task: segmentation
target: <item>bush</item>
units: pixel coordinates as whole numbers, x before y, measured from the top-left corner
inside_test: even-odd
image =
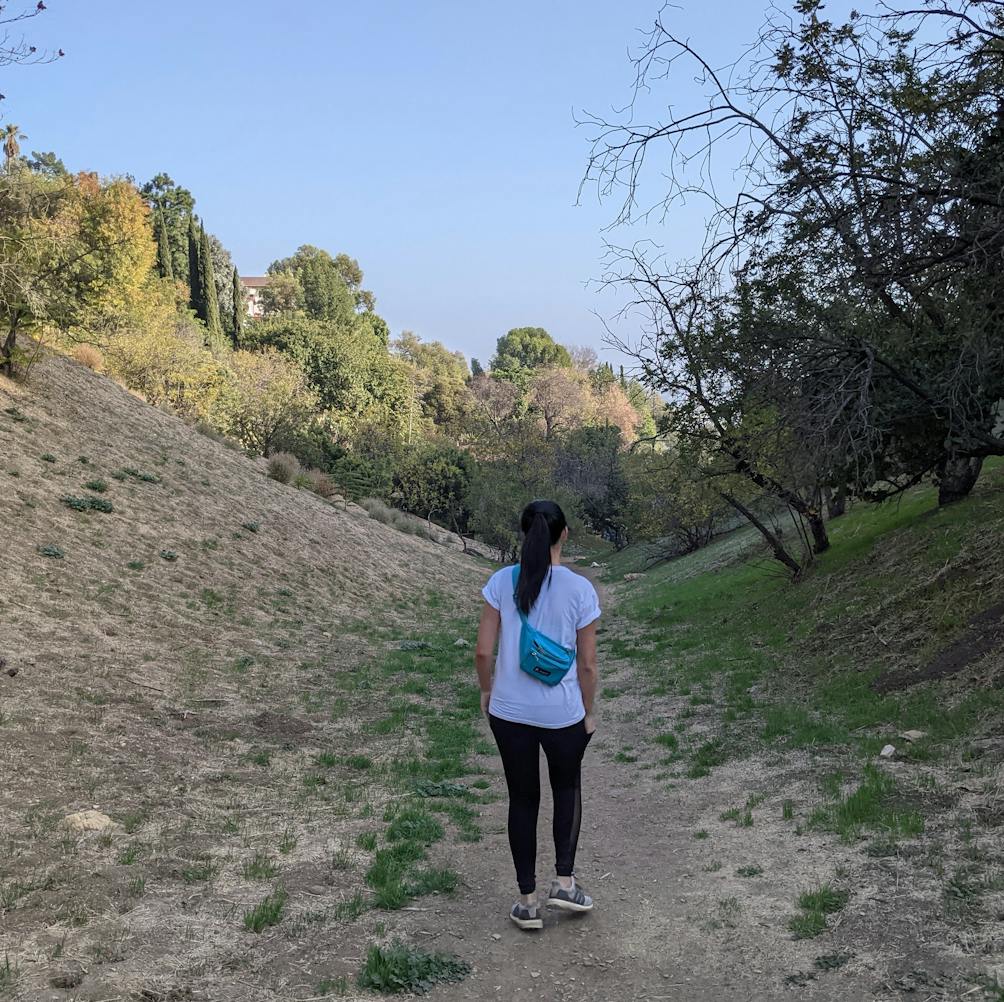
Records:
[[[322,498],[329,499],[337,495],[338,491],[336,486],[331,477],[319,470],[313,469],[307,472],[307,478],[309,482],[306,487]]]
[[[290,453],[281,452],[274,454],[268,458],[267,469],[270,478],[284,484],[290,484],[300,472],[299,461]]]
[[[74,359],[79,363],[96,372],[100,372],[103,370],[104,360],[100,351],[91,345],[81,344],[75,347],[72,354]]]
[[[395,942],[386,947],[370,946],[365,964],[358,978],[358,985],[362,988],[392,994],[409,992],[419,995],[427,994],[436,984],[461,981],[470,973],[470,965],[452,956],[440,953],[429,953],[411,947],[399,942]]]
[[[300,471],[296,474],[292,481],[292,485],[299,490],[302,489],[311,489],[312,482],[307,472]]]

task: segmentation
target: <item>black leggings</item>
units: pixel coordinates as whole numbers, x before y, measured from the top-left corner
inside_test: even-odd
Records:
[[[584,721],[562,728],[553,729],[512,722],[490,715],[489,722],[502,758],[509,794],[508,834],[520,892],[528,895],[535,891],[536,834],[540,797],[540,777],[539,754],[542,746],[546,755],[554,805],[553,829],[556,857],[556,873],[560,876],[572,876],[581,820],[581,796],[580,765],[591,735],[586,734]]]

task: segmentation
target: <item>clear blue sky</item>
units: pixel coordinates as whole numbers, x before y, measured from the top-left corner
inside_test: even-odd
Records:
[[[70,168],[131,175],[141,182],[163,170],[192,191],[206,224],[229,247],[242,274],[261,274],[270,261],[307,242],[358,258],[392,332],[408,329],[487,361],[498,336],[513,326],[541,325],[562,343],[601,345],[602,330],[591,310],[610,313],[613,301],[584,286],[600,274],[603,230],[616,206],[597,206],[593,192],[574,205],[588,150],[588,129],[574,127],[575,111],[602,111],[627,100],[633,75],[626,52],[659,10],[661,0],[512,0],[506,5],[477,0],[370,0],[301,0],[297,3],[226,0],[46,0],[49,10],[25,29],[34,44],[62,46],[68,55],[56,65],[4,70],[2,113],[28,133],[25,149],[57,151]],[[764,7],[758,0],[690,0],[665,15],[675,27],[723,60],[752,38]],[[658,235],[668,246],[685,253],[699,243],[697,214],[680,213]]]

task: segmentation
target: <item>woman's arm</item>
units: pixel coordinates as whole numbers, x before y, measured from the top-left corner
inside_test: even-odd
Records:
[[[586,723],[587,733],[592,733],[595,728],[595,722],[593,718],[598,677],[596,638],[596,619],[593,622],[577,631],[577,647],[576,654],[578,679],[587,716]]]
[[[481,693],[481,711],[487,715],[492,685],[492,677],[493,657],[500,626],[500,612],[485,601],[481,615],[475,652],[475,665]]]

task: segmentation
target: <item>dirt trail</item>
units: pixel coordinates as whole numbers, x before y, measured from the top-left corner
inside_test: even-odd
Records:
[[[475,968],[464,983],[437,989],[434,997],[445,1000],[534,997],[547,1000],[589,1000],[612,1002],[759,1000],[799,997],[823,1000],[874,998],[875,972],[842,970],[825,982],[810,974],[814,958],[826,950],[817,942],[795,942],[785,928],[786,915],[769,900],[751,908],[743,901],[738,915],[718,904],[734,895],[729,886],[736,866],[749,861],[742,834],[731,848],[709,850],[707,842],[694,837],[711,811],[717,816],[733,791],[745,788],[746,774],[684,783],[671,790],[653,779],[653,770],[614,759],[617,750],[643,741],[646,711],[639,697],[623,697],[601,709],[600,727],[584,762],[583,825],[577,862],[578,877],[597,902],[593,914],[573,917],[554,910],[546,911],[543,933],[525,933],[512,926],[505,917],[516,891],[505,830],[506,801],[503,795],[482,814],[483,841],[459,848],[453,862],[468,883],[452,903],[414,914],[406,924],[413,941],[465,957]],[[538,883],[544,891],[551,876],[550,801],[545,772],[541,784],[544,793],[538,833]],[[628,686],[630,666],[602,660],[600,673]],[[607,629],[618,628],[609,592],[602,592]],[[504,795],[504,783],[498,763],[484,762],[494,768],[493,791]],[[768,890],[768,871],[754,893]],[[724,865],[708,872],[712,855]]]

